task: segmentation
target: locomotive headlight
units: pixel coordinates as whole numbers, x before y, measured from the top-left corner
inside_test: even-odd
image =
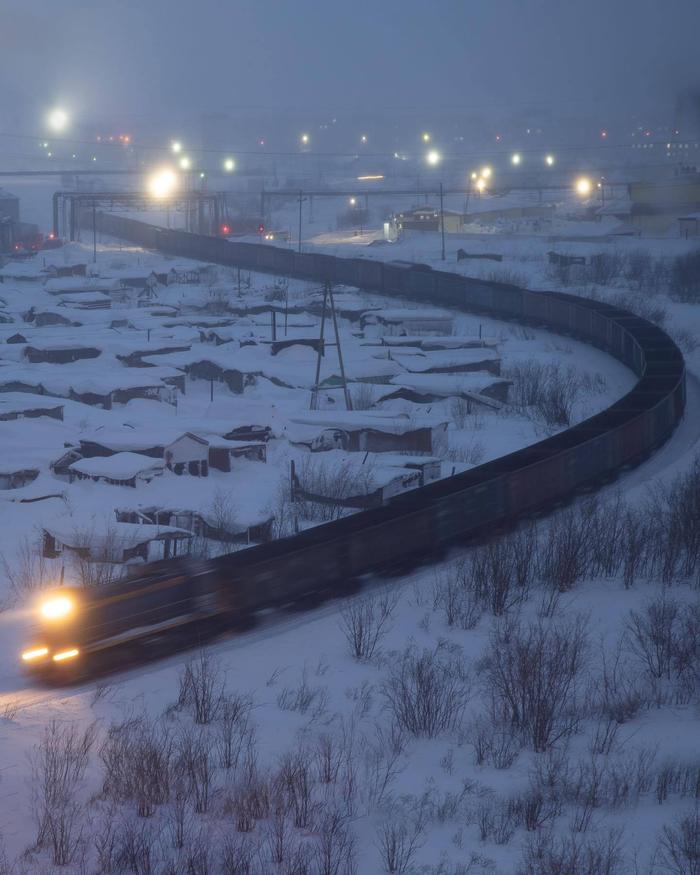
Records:
[[[28,662],[47,656],[49,652],[48,648],[44,647],[40,647],[33,649],[29,650],[22,653],[22,661]]]
[[[43,618],[47,620],[59,620],[64,618],[74,611],[74,605],[71,599],[65,596],[58,596],[45,600],[40,607],[40,611]]]

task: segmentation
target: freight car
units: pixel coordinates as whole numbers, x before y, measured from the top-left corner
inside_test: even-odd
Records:
[[[328,523],[300,534],[200,563],[186,557],[152,564],[131,577],[95,590],[62,589],[47,595],[37,607],[34,637],[22,656],[25,665],[46,675],[73,676],[116,662],[115,653],[147,651],[165,644],[185,647],[210,630],[251,626],[261,611],[351,593],[367,572],[395,572],[440,555],[449,545],[506,526],[518,518],[562,502],[578,490],[608,481],[621,469],[639,463],[667,439],[681,419],[685,405],[685,365],[678,347],[662,330],[643,319],[609,305],[561,293],[532,292],[511,285],[467,278],[422,266],[296,253],[275,247],[245,244],[160,228],[113,215],[101,215],[99,221],[102,232],[171,254],[315,281],[343,282],[376,292],[543,326],[598,346],[626,364],[640,378],[632,390],[606,410],[565,431],[509,455],[392,499],[386,506]]]

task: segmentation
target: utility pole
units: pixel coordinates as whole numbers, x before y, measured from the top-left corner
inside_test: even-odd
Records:
[[[440,214],[441,236],[441,260],[445,261],[445,240],[444,217],[443,190],[443,184],[441,180],[439,189],[440,199]]]
[[[93,197],[92,204],[92,214],[93,236],[93,263],[96,263],[97,259],[96,254],[96,202]]]
[[[303,196],[303,192],[300,188],[299,193],[299,205],[298,228],[298,251],[300,255],[302,251],[302,241],[301,237],[302,233],[302,210]]]
[[[324,285],[322,314],[321,321],[319,341],[317,349],[317,358],[314,385],[311,396],[310,410],[317,410],[320,390],[320,381],[321,359],[324,354],[326,346],[336,346],[341,376],[341,383],[343,390],[346,407],[348,411],[353,409],[351,396],[348,388],[344,365],[339,331],[331,282],[327,280]],[[325,340],[325,328],[328,309],[334,326],[335,343],[327,344]]]

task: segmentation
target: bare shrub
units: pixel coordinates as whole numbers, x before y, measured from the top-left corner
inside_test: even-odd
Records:
[[[677,819],[674,825],[664,827],[660,838],[656,856],[656,861],[663,871],[677,875],[700,875],[700,808],[696,805],[692,812]]]
[[[473,551],[471,555],[470,568],[473,590],[481,605],[495,616],[501,616],[521,602],[527,597],[530,581],[530,572],[533,554],[532,546],[521,534],[493,541]]]
[[[482,462],[486,453],[486,449],[481,441],[472,438],[467,444],[460,444],[456,446],[448,446],[440,455],[446,461],[465,463],[473,465],[477,465]]]
[[[564,623],[544,625],[541,621],[525,628],[519,621],[505,621],[495,624],[485,664],[487,691],[494,703],[495,711],[527,740],[535,751],[543,751],[572,732],[579,722],[580,674],[585,664],[587,653],[587,639],[584,620],[580,618]]]
[[[387,728],[377,723],[373,737],[364,737],[363,742],[363,779],[362,786],[369,810],[383,804],[390,793],[393,783],[404,768],[405,736],[400,726],[393,724]]]
[[[356,840],[350,829],[347,818],[337,810],[331,809],[323,817],[318,828],[318,839],[313,855],[315,871],[319,875],[356,875],[357,871],[356,860]]]
[[[603,648],[602,655],[602,669],[596,684],[597,703],[596,710],[606,718],[622,724],[634,718],[647,701],[647,691],[624,657],[625,651],[622,642],[619,642],[610,659]]]
[[[558,513],[549,520],[538,548],[538,571],[542,581],[560,592],[565,592],[571,589],[576,582],[586,574],[593,551],[593,537],[595,533],[594,517],[588,504],[583,507],[568,509]]]
[[[308,519],[326,522],[337,519],[347,513],[349,499],[368,495],[375,490],[372,462],[358,465],[353,458],[340,462],[323,459],[314,454],[306,454],[297,469],[298,488],[295,493],[302,513]]]
[[[255,730],[251,724],[250,718],[253,702],[252,697],[237,694],[222,697],[215,726],[215,744],[218,754],[220,766],[226,770],[237,769],[245,750],[249,748],[253,742]]]
[[[323,686],[312,686],[309,682],[307,666],[305,664],[298,684],[294,687],[283,687],[277,697],[277,705],[284,710],[297,711],[304,715],[312,709],[313,715],[319,715],[326,710],[328,698],[327,688]]]
[[[664,325],[667,319],[667,312],[664,306],[658,300],[650,299],[631,294],[619,293],[611,297],[610,303],[617,307],[628,311],[660,326]]]
[[[378,596],[366,596],[348,600],[341,608],[341,616],[340,627],[346,639],[352,656],[358,660],[371,660],[379,643],[389,630],[388,624],[399,599],[399,593],[386,590]]]
[[[115,856],[118,872],[125,871],[136,873],[136,875],[155,875],[157,869],[156,836],[153,822],[132,817],[122,817],[117,834],[117,844]]]
[[[535,361],[515,362],[503,370],[503,376],[513,382],[510,392],[512,406],[525,412],[529,411],[548,425],[558,427],[570,425],[573,408],[581,393],[582,385],[575,368],[571,367],[565,369],[555,364],[545,364]]]
[[[577,835],[559,836],[550,831],[540,831],[526,845],[517,875],[622,875],[625,871],[625,861],[620,831],[610,830],[599,837],[585,838]]]
[[[53,574],[50,565],[43,556],[39,540],[25,537],[19,541],[14,562],[10,562],[5,554],[2,558],[2,570],[8,584],[8,603],[13,604],[23,602],[30,596],[48,586],[52,581]]]
[[[622,275],[624,264],[623,256],[617,252],[603,252],[592,255],[589,260],[586,271],[586,281],[599,285],[607,286]]]
[[[669,284],[670,296],[675,300],[688,303],[698,303],[700,299],[700,253],[694,252],[677,257],[673,262],[670,273]]]
[[[314,800],[313,792],[315,783],[313,774],[312,755],[307,749],[301,748],[282,756],[277,774],[274,780],[276,792],[283,801],[284,809],[290,813],[294,827],[301,829],[308,829],[316,812],[316,804]]]
[[[433,585],[433,610],[441,609],[449,626],[455,625],[463,629],[473,629],[478,623],[482,614],[482,606],[471,585],[470,564],[464,561],[450,563],[444,570],[437,573]]]
[[[392,875],[404,875],[412,871],[415,856],[424,842],[425,823],[421,811],[408,816],[403,812],[397,811],[376,828],[376,845],[379,851],[383,871]]]
[[[196,658],[189,661],[179,676],[179,689],[177,707],[191,709],[196,723],[202,725],[208,724],[217,718],[223,699],[223,685],[221,679],[221,671],[219,665],[211,658],[206,650],[202,650]]]
[[[431,737],[456,728],[468,700],[469,692],[469,682],[461,651],[440,641],[433,650],[424,650],[420,653],[410,646],[395,656],[389,675],[381,688],[386,702],[398,726],[415,735]]]
[[[103,793],[117,802],[136,800],[138,816],[149,817],[155,812],[155,807],[169,800],[171,771],[172,739],[169,730],[161,724],[154,724],[145,717],[110,726],[105,740],[100,749],[100,755],[103,765]]]
[[[184,790],[185,796],[192,799],[195,812],[201,814],[207,812],[214,792],[215,772],[211,739],[204,729],[185,730],[180,733],[176,742],[173,767],[176,781]]]
[[[84,823],[84,813],[78,795],[87,768],[90,753],[96,738],[96,724],[91,724],[81,733],[75,725],[62,725],[53,719],[45,729],[40,744],[34,748],[31,760],[34,813],[38,826],[36,843],[38,847],[50,846],[54,865],[63,866],[71,863],[80,845]]]
[[[643,612],[631,611],[626,626],[627,640],[630,651],[651,677],[657,679],[666,678],[670,680],[674,666],[681,620],[679,603],[663,594],[648,603]]]
[[[249,836],[227,832],[224,838],[220,853],[219,863],[221,875],[255,875],[257,869],[256,864],[257,850],[254,842]]]

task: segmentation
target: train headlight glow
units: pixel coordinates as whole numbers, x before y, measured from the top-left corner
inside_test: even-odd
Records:
[[[52,658],[54,662],[60,662],[75,658],[79,655],[79,650],[75,648],[74,648],[54,654]]]
[[[42,647],[26,651],[22,653],[22,661],[28,662],[48,655],[49,652],[47,647]]]
[[[65,596],[58,596],[47,600],[43,602],[40,608],[41,615],[48,620],[56,620],[65,618],[73,611],[74,607],[72,600]]]

